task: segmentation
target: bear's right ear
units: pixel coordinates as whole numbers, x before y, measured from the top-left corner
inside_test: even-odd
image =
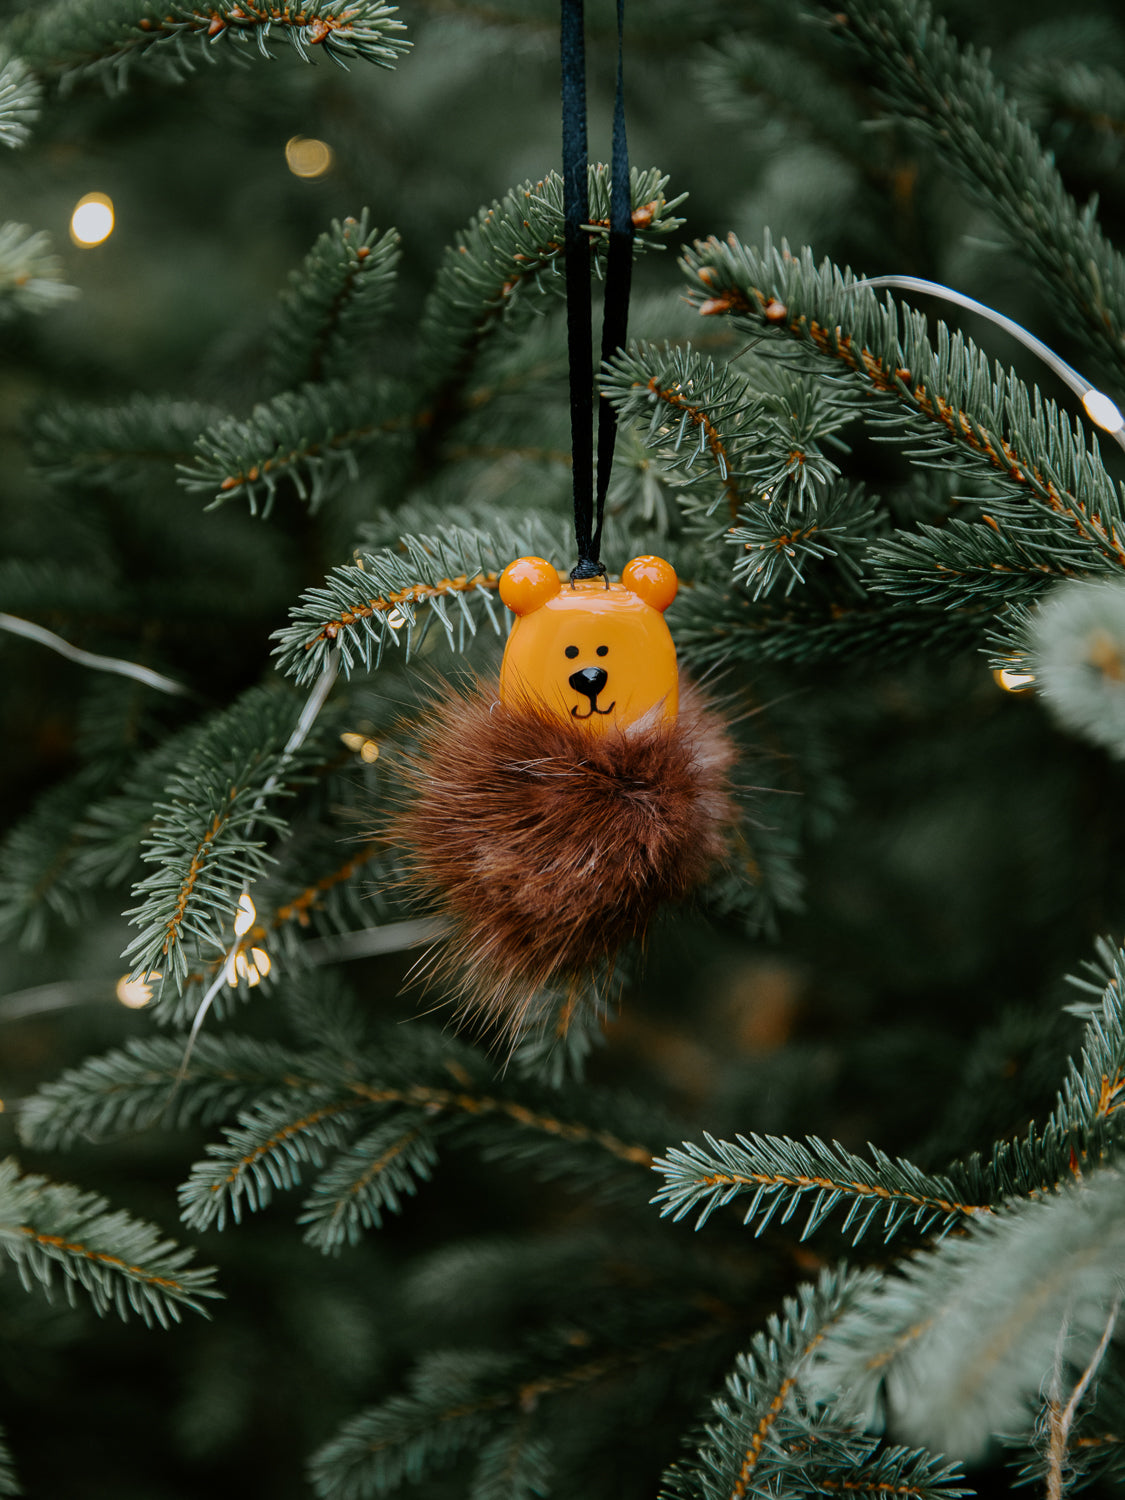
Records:
[[[522,617],[535,611],[556,595],[562,587],[557,569],[544,559],[533,556],[516,559],[505,568],[499,579],[499,591],[503,603],[517,615]]]

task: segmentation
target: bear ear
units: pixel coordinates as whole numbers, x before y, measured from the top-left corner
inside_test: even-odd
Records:
[[[649,554],[634,559],[627,564],[621,575],[621,580],[624,585],[657,611],[664,612],[675,598],[678,590],[678,580],[672,565],[660,558]]]
[[[502,602],[518,616],[524,616],[538,609],[559,592],[561,585],[557,569],[544,559],[533,556],[516,559],[505,568],[499,579],[499,590]]]

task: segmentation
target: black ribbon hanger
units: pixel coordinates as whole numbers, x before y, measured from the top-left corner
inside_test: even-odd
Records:
[[[596,490],[594,482],[590,241],[585,227],[589,220],[583,0],[562,0],[561,35],[564,199],[565,229],[564,239],[575,527],[578,561],[570,576],[573,581],[606,575],[600,556],[604,511],[616,437],[616,414],[606,397],[599,398]],[[613,126],[609,244],[606,269],[601,358],[605,362],[625,342],[631,279],[633,233],[630,178],[623,94],[623,0],[617,0],[617,68]]]

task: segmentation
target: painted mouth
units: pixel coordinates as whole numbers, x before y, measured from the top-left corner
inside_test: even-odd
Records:
[[[594,715],[607,715],[613,712],[616,705],[616,700],[606,708],[598,708],[596,704],[591,699],[590,709],[586,714],[580,713],[576,705],[571,708],[571,715],[577,719],[582,720],[587,719]]]

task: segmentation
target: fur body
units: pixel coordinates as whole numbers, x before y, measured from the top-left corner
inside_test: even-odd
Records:
[[[464,694],[452,689],[424,718],[420,741],[407,766],[408,799],[390,829],[416,892],[446,917],[450,931],[431,967],[457,986],[467,1010],[515,1041],[537,989],[560,980],[571,981],[605,963],[628,940],[641,937],[658,905],[684,898],[723,856],[736,814],[728,783],[736,752],[721,718],[697,690],[685,684],[675,721],[653,714],[635,725],[595,736],[532,702],[502,705],[491,681]]]

